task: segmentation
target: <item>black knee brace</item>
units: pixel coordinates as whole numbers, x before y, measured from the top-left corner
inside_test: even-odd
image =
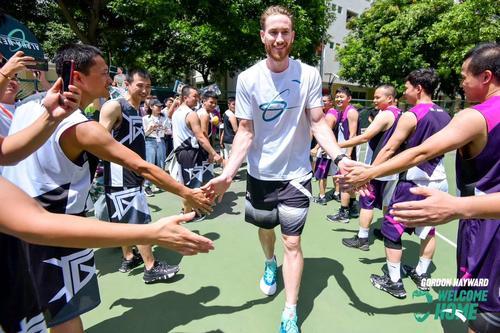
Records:
[[[384,237],[384,244],[386,248],[394,249],[399,250],[403,249],[402,248],[402,243],[401,239],[395,242],[386,237]]]

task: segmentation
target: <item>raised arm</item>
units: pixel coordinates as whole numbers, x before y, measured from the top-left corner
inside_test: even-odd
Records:
[[[52,88],[48,91],[44,101],[45,110],[40,117],[29,126],[14,134],[4,138],[0,136],[0,165],[11,165],[25,158],[42,146],[51,135],[56,128],[60,121],[72,113],[77,109],[80,102],[80,90],[75,86],[69,85],[69,92],[64,92],[62,96],[59,92],[62,84],[62,80],[58,79]],[[58,104],[62,101],[62,105]]]
[[[334,160],[341,152],[340,148],[331,129],[326,121],[321,107],[317,107],[310,109],[306,109],[306,113],[308,114],[310,120],[312,132],[318,143],[326,152]],[[347,158],[343,159],[347,161]]]
[[[387,130],[392,124],[394,117],[391,112],[379,112],[372,122],[362,134],[355,136],[350,139],[339,144],[341,148],[353,147],[367,142],[381,132]]]
[[[34,58],[29,56],[24,56],[24,52],[18,51],[8,60],[0,70],[0,99],[4,94],[11,79],[13,79],[16,74],[27,69],[26,66],[36,64]],[[3,57],[1,53],[0,52],[0,57]]]

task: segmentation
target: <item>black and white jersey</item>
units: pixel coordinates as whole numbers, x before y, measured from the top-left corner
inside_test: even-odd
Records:
[[[61,122],[48,140],[38,150],[16,165],[4,168],[3,175],[37,201],[50,212],[83,215],[92,180],[97,164],[97,158],[84,151],[76,162],[72,162],[64,153],[59,143],[62,134],[69,128],[89,120],[78,110]],[[48,327],[58,325],[92,309],[100,303],[94,258],[92,249],[82,249],[34,245],[25,243],[28,263],[40,305],[46,317]],[[33,101],[17,107],[9,133],[11,135],[32,124],[45,111],[40,102]]]
[[[145,137],[142,118],[139,112],[124,98],[120,98],[111,102],[119,102],[122,113],[122,120],[120,126],[112,131],[113,138],[133,151],[138,154],[141,158],[145,159]],[[143,177],[138,175],[132,171],[118,164],[106,161],[104,161],[104,185],[115,187],[134,187],[141,186],[143,182]]]
[[[47,210],[55,213],[80,214],[85,210],[86,201],[97,164],[97,158],[89,153],[84,152],[76,162],[69,160],[62,150],[59,141],[62,134],[71,127],[89,120],[78,110],[60,122],[52,136],[35,152],[14,166],[4,167],[3,176],[34,198]],[[14,134],[32,124],[44,111],[40,102],[29,102],[18,107],[9,130],[9,135]]]

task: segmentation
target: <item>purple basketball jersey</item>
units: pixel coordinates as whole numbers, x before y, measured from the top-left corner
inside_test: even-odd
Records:
[[[500,312],[500,220],[488,219],[471,219],[460,221],[458,233],[457,264],[457,274],[459,278],[485,278],[489,279],[487,302],[479,303],[479,309],[488,312]],[[462,196],[477,195],[500,192],[500,96],[493,96],[481,104],[472,107],[484,116],[487,127],[487,142],[480,154],[473,158],[465,160],[457,152],[457,184]]]
[[[440,107],[432,103],[424,103],[416,105],[408,111],[416,115],[417,121],[417,125],[413,134],[409,136],[402,148],[402,150],[409,149],[418,146],[428,138],[436,133],[446,126],[451,120],[450,116]],[[401,178],[411,180],[440,180],[446,178],[443,161],[444,154],[429,160],[421,163],[402,174]]]

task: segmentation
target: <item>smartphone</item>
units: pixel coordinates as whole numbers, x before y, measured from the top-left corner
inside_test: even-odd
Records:
[[[63,86],[63,92],[67,91],[70,89],[68,88],[70,84],[73,84],[74,61],[72,60],[69,61],[64,61],[63,64],[62,72]]]

